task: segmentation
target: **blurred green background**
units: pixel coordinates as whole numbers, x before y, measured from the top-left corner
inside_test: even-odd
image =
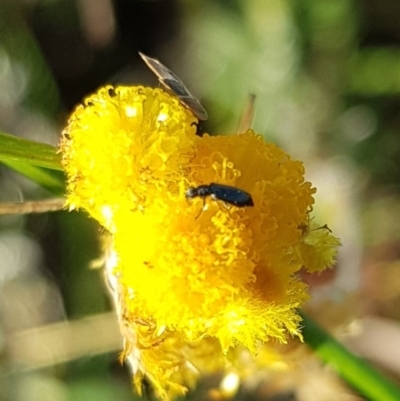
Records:
[[[400,223],[400,2],[393,0],[230,0],[1,0],[0,5],[0,130],[14,135],[56,145],[68,115],[81,99],[106,83],[158,85],[157,81],[138,56],[138,51],[159,59],[179,76],[208,110],[209,120],[200,125],[201,131],[216,134],[235,133],[249,94],[257,95],[254,130],[286,149],[294,157],[304,160],[308,177],[318,189],[315,213],[320,221],[328,224],[344,244],[333,275],[318,283],[311,280],[315,297],[310,307],[317,319],[322,310],[328,313],[321,317],[333,329],[367,315],[382,319],[397,331],[400,317]],[[52,214],[0,216],[0,401],[133,400],[130,373],[116,361],[122,345],[100,271],[89,268],[99,256],[99,226],[84,214],[57,212]],[[0,202],[42,199],[50,195],[45,190],[5,167],[0,167]],[[261,391],[260,399],[304,400],[295,383],[276,394]],[[400,365],[387,363],[352,344],[355,349],[399,379]],[[400,348],[391,338],[385,342],[393,345],[390,353],[400,359]],[[376,337],[366,347],[377,348],[382,341]],[[239,398],[251,397],[244,391]]]

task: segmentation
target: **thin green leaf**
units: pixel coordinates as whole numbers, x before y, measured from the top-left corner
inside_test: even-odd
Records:
[[[16,171],[39,184],[40,185],[53,193],[60,196],[65,194],[64,176],[61,172],[55,171],[47,170],[41,167],[35,166],[30,164],[12,160],[1,160],[1,162]]]
[[[56,148],[52,146],[45,144],[25,139],[20,138],[0,132],[0,161],[7,162],[19,162],[49,169],[62,171],[61,162],[61,156],[56,153]]]
[[[311,319],[303,313],[301,315],[303,319],[304,327],[302,332],[305,342],[314,350],[321,360],[328,363],[335,368],[340,375],[351,385],[369,400],[374,401],[396,401],[400,400],[400,389],[396,384],[385,377],[362,359],[354,355],[345,348]]]

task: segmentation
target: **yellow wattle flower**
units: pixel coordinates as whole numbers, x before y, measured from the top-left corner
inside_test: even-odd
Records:
[[[110,217],[116,209],[123,207],[134,209],[142,207],[149,191],[162,189],[160,183],[169,180],[170,183],[176,183],[176,175],[180,168],[193,158],[192,144],[196,131],[195,122],[197,121],[189,111],[182,107],[179,101],[161,90],[143,87],[113,87],[107,86],[85,99],[85,104],[77,107],[69,121],[68,127],[64,130],[61,145],[63,156],[63,163],[68,179],[68,203],[70,208],[84,208],[105,227],[110,231],[114,231],[113,223]]]
[[[255,354],[261,344],[273,339],[285,343],[288,335],[301,337],[297,310],[308,297],[306,286],[295,275],[309,261],[311,271],[320,270],[333,263],[338,243],[329,231],[321,227],[319,235],[305,235],[316,190],[304,178],[304,166],[274,145],[265,143],[261,137],[250,130],[244,134],[212,137],[208,135],[196,136],[196,119],[177,99],[161,90],[141,87],[106,87],[85,100],[85,104],[75,110],[63,135],[60,147],[68,180],[68,203],[71,208],[84,208],[112,234],[111,256],[107,268],[126,345],[124,353],[135,373],[135,382],[139,390],[142,377],[147,375],[161,398],[167,399],[185,392],[188,387],[193,386],[199,374],[240,364],[237,349],[242,347]],[[212,199],[187,199],[184,194],[188,187],[209,184],[213,182],[238,187],[250,193],[255,207],[234,207]],[[325,245],[318,246],[321,235]]]

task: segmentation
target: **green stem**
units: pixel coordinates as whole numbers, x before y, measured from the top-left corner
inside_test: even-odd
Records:
[[[61,155],[57,153],[57,149],[55,147],[45,144],[17,137],[0,132],[0,161],[20,162],[49,169],[62,171],[61,160]]]
[[[400,388],[385,377],[362,359],[352,354],[311,319],[303,313],[301,315],[303,319],[304,325],[302,332],[305,342],[316,352],[320,359],[334,367],[341,377],[369,400],[374,401],[400,401]]]
[[[21,174],[35,182],[48,190],[56,195],[61,196],[65,194],[65,184],[63,174],[59,171],[50,170],[40,167],[22,162],[18,162],[10,160],[1,160],[1,163],[9,167],[15,171]]]

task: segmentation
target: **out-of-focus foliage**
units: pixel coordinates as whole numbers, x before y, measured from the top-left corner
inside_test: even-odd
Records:
[[[210,133],[235,131],[249,92],[257,96],[254,129],[305,161],[308,177],[318,189],[317,211],[345,244],[337,268],[331,276],[319,278],[324,284],[313,282],[315,296],[311,308],[333,327],[350,321],[363,310],[396,322],[400,320],[399,251],[400,230],[396,218],[399,207],[400,164],[400,3],[390,0],[376,1],[336,0],[273,0],[200,0],[187,2],[174,0],[50,0],[0,1],[0,132],[55,145],[67,115],[76,103],[105,83],[158,85],[137,54],[139,50],[159,59],[181,77],[191,91],[202,100],[211,118],[199,128]],[[12,401],[55,400],[128,400],[132,398],[129,373],[116,362],[121,341],[115,329],[104,316],[110,309],[100,271],[87,268],[99,254],[98,226],[86,216],[58,212],[52,215],[0,216],[0,352],[5,356],[1,359],[0,398]],[[49,192],[2,165],[0,172],[0,201],[47,198]],[[295,380],[274,386],[267,380],[258,383],[258,396],[273,396],[275,388],[300,400],[315,370],[300,384]],[[400,367],[385,366],[399,379]],[[236,397],[243,399],[249,390],[245,387]],[[379,337],[368,348],[379,349]],[[353,301],[360,292],[366,295],[362,300]],[[98,329],[84,331],[85,324]],[[72,319],[85,318],[83,325]],[[342,300],[343,310],[334,303]],[[343,399],[333,392],[332,399]],[[91,320],[96,313],[100,320]]]

